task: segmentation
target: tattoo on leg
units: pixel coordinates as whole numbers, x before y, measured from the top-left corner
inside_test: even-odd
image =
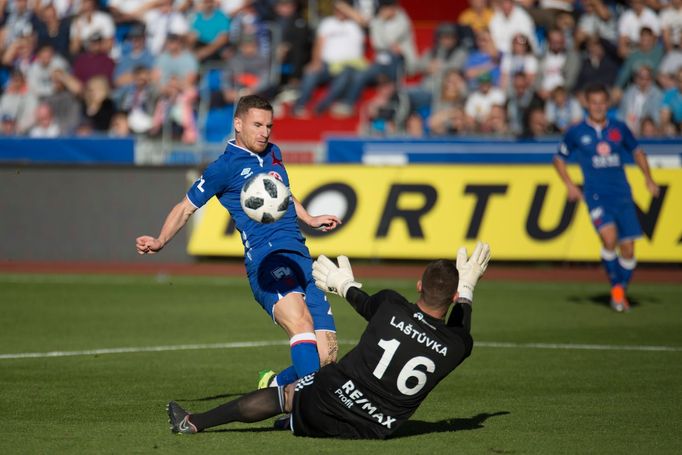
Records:
[[[327,332],[326,334],[328,350],[327,360],[325,364],[334,363],[336,362],[338,354],[338,343],[336,333],[332,332]]]

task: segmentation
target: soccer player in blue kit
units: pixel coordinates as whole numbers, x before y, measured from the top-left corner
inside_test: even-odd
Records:
[[[275,223],[262,224],[250,219],[241,208],[240,193],[244,182],[254,174],[267,173],[276,177],[289,187],[289,178],[283,163],[280,149],[269,141],[273,123],[273,109],[266,99],[253,95],[242,97],[236,107],[234,121],[235,138],[229,141],[223,154],[207,167],[182,200],[169,212],[158,237],[144,236],[136,238],[136,247],[139,254],[152,254],[161,250],[187,222],[193,213],[215,196],[230,213],[241,236],[245,252],[245,268],[254,297],[276,323],[284,329],[289,337],[293,365],[273,377],[268,377],[266,385],[285,385],[318,370],[320,366],[335,361],[338,349],[334,321],[329,304],[323,292],[316,288],[312,274],[312,259],[298,226],[297,218],[312,227],[327,231],[335,228],[341,221],[334,215],[311,216],[294,196],[285,215]]]
[[[636,265],[634,250],[634,240],[642,236],[642,230],[638,220],[629,184],[624,171],[623,163],[626,156],[631,155],[644,176],[647,188],[654,197],[659,197],[659,188],[652,178],[646,155],[628,127],[621,121],[607,119],[609,96],[607,89],[600,84],[586,88],[587,118],[567,131],[554,159],[554,166],[567,188],[569,201],[585,200],[594,226],[602,241],[601,259],[611,284],[611,307],[618,312],[629,311],[629,305],[626,295],[626,290]],[[573,155],[582,169],[584,182],[582,192],[567,173],[566,160]]]

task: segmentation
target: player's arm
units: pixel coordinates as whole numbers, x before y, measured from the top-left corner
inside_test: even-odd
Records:
[[[569,201],[573,202],[582,199],[583,195],[580,189],[573,181],[570,176],[568,172],[567,167],[565,160],[558,156],[553,157],[553,165],[561,179],[564,183],[567,189],[567,197]]]
[[[333,215],[326,215],[314,216],[310,215],[297,198],[292,195],[297,217],[307,225],[325,232],[335,229],[341,222],[339,218]]]
[[[182,201],[177,204],[169,213],[162,227],[160,234],[155,238],[151,236],[141,236],[136,239],[136,249],[139,254],[153,254],[161,250],[185,225],[191,216],[197,209],[189,200],[186,196]]]
[[[645,178],[645,182],[648,190],[654,197],[658,197],[660,193],[660,189],[653,179],[651,173],[646,154],[641,148],[637,148],[633,154],[633,157],[635,162],[642,172]]]
[[[478,241],[472,253],[471,257],[467,257],[466,247],[462,247],[458,250],[456,264],[459,276],[456,302],[447,321],[447,325],[453,327],[461,327],[470,332],[472,306],[474,289],[478,281],[486,271],[491,255],[489,244]]]

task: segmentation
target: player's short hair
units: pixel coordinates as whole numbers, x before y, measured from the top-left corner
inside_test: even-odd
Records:
[[[588,85],[585,90],[585,98],[588,98],[590,95],[598,93],[602,93],[606,96],[608,100],[610,96],[608,88],[604,84],[598,83],[595,83]]]
[[[247,113],[251,109],[255,109],[264,110],[268,111],[273,112],[273,108],[271,104],[264,98],[260,96],[256,95],[248,95],[243,97],[238,101],[237,106],[235,110],[235,117],[243,118]]]
[[[438,307],[447,306],[452,303],[453,297],[457,290],[459,276],[455,265],[452,261],[445,259],[439,259],[428,264],[422,275],[422,296],[425,303],[432,307]]]

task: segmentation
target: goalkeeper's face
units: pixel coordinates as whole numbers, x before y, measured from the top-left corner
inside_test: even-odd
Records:
[[[268,144],[273,124],[273,115],[271,111],[252,108],[242,117],[236,117],[234,121],[236,144],[255,153],[260,153],[264,151]]]

